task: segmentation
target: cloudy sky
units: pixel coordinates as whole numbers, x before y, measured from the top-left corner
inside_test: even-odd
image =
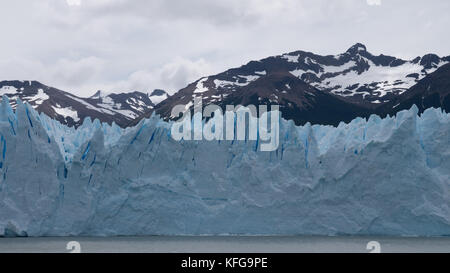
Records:
[[[0,80],[21,79],[36,80],[82,96],[89,96],[99,89],[109,92],[124,92],[137,90],[145,92],[160,88],[173,92],[202,76],[214,74],[229,68],[239,66],[249,61],[296,50],[306,50],[321,54],[335,54],[343,52],[354,43],[363,42],[373,54],[387,54],[410,59],[431,52],[444,56],[450,55],[450,15],[450,1],[444,0],[224,0],[0,0]]]

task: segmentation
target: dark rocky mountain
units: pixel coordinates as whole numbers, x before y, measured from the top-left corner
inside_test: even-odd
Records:
[[[308,122],[314,123],[321,123],[326,119],[328,124],[338,125],[341,121],[350,122],[355,116],[369,116],[371,112],[367,109],[356,104],[347,102],[334,95],[317,89],[308,84],[289,73],[274,73],[263,77],[240,88],[240,92],[233,92],[221,94],[220,98],[208,92],[203,98],[204,106],[212,102],[225,110],[226,105],[280,105],[280,109],[285,119],[292,119],[298,124],[304,124]],[[173,106],[177,104],[182,104],[186,105],[192,102],[192,89],[195,89],[199,82],[193,84],[177,93],[174,97],[163,102],[156,109],[157,113],[164,117],[170,117]],[[214,98],[208,101],[212,97]]]
[[[8,96],[14,109],[17,97],[28,103],[38,110],[70,126],[79,126],[87,116],[108,123],[114,122],[122,127],[137,125],[139,121],[155,112],[167,120],[171,118],[171,111],[175,105],[186,105],[191,112],[194,98],[201,98],[204,106],[211,104],[220,105],[224,110],[227,105],[279,105],[284,118],[293,120],[298,126],[309,122],[313,124],[337,125],[341,122],[348,122],[357,117],[367,117],[374,113],[383,116],[394,114],[415,104],[423,111],[430,107],[440,107],[450,112],[450,56],[442,58],[434,54],[428,54],[409,61],[390,56],[371,54],[364,45],[358,43],[349,48],[346,52],[336,55],[321,56],[310,52],[298,51],[250,62],[238,68],[231,69],[219,74],[199,79],[171,96],[163,90],[156,89],[150,94],[138,92],[115,94],[109,94],[99,91],[89,98],[82,98],[35,81],[0,81],[0,95]]]
[[[284,119],[293,119],[298,126],[306,123],[336,125],[342,121],[347,122],[357,117],[367,117],[374,113],[382,115],[397,113],[395,106],[403,100],[412,100],[412,94],[422,94],[430,81],[438,81],[445,85],[446,68],[450,60],[449,57],[442,58],[431,53],[411,60],[403,60],[395,57],[383,55],[376,56],[370,53],[363,44],[355,44],[344,53],[337,55],[322,56],[303,51],[297,51],[252,62],[240,67],[231,69],[219,74],[203,78],[187,86],[130,124],[135,125],[140,119],[150,116],[153,111],[168,120],[171,116],[171,109],[176,105],[181,104],[185,105],[192,104],[194,98],[202,98],[203,105],[216,104],[224,109],[225,105],[274,104],[280,105],[280,110]],[[446,99],[440,98],[440,103],[445,103]],[[437,84],[436,89],[441,88],[441,83]],[[405,101],[403,105],[410,105]]]
[[[162,90],[155,95],[150,95],[138,92],[115,94],[106,94],[100,91],[88,98],[82,98],[69,93],[43,84],[36,81],[2,81],[0,84],[0,96],[4,95],[8,97],[14,110],[16,106],[16,100],[19,99],[30,104],[35,109],[69,126],[79,126],[87,116],[110,124],[114,122],[118,125],[124,127],[134,119],[149,111],[158,103],[168,95]]]
[[[399,111],[409,109],[415,104],[419,109],[419,112],[422,112],[429,108],[440,108],[450,114],[450,63],[441,67],[437,70],[420,81],[406,92],[379,107],[378,112],[381,116],[385,116],[388,114],[393,115]]]

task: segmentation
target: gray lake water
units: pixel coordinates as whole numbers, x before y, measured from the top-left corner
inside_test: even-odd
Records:
[[[367,244],[372,241],[378,242],[381,252],[387,253],[404,252],[438,252],[450,253],[450,237],[438,238],[412,238],[378,237],[316,237],[312,236],[272,237],[255,236],[251,237],[241,236],[201,237],[152,236],[148,237],[130,237],[96,238],[77,237],[71,238],[0,238],[0,253],[10,252],[17,253],[68,253],[67,244],[71,241],[78,242],[83,253],[99,252],[104,253],[176,253],[180,252],[197,253],[215,253],[219,252],[234,253],[302,253],[306,252],[323,253],[335,252],[368,253]]]

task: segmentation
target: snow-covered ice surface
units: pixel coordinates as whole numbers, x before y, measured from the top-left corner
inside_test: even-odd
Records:
[[[215,234],[304,235],[395,235],[418,236],[450,235],[450,116],[438,109],[429,109],[419,117],[416,108],[401,112],[395,117],[383,119],[373,115],[369,120],[359,119],[337,127],[308,125],[297,128],[292,121],[280,120],[280,148],[273,152],[259,152],[256,141],[174,141],[170,135],[170,124],[154,116],[133,128],[124,129],[86,120],[79,129],[68,128],[19,102],[15,114],[4,97],[0,109],[0,234],[26,236],[193,235]]]

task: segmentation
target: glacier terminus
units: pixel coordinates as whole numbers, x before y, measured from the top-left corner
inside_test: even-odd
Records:
[[[277,150],[270,152],[259,152],[257,141],[175,141],[170,135],[172,121],[166,122],[155,115],[143,120],[136,126],[125,129],[87,118],[78,129],[67,127],[19,101],[14,112],[4,95],[0,108],[0,235],[9,236],[214,235],[228,234],[239,235],[380,235],[435,236],[450,235],[450,115],[440,109],[430,108],[420,115],[416,106],[383,119],[373,114],[369,119],[358,118],[336,126],[312,125],[296,126],[293,121],[280,120],[280,142]]]

